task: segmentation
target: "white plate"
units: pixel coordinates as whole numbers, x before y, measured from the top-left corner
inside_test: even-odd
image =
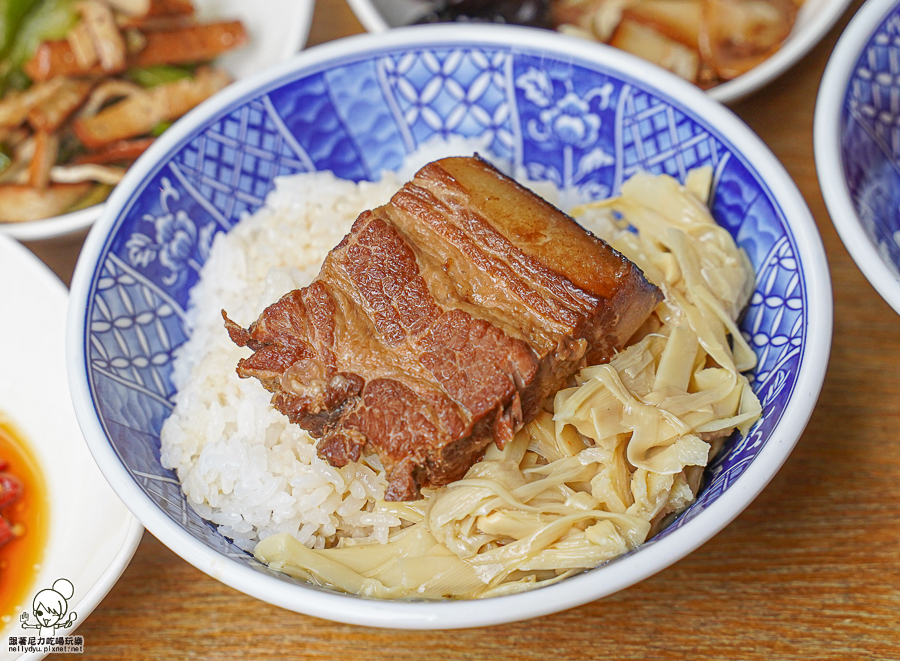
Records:
[[[68,602],[69,611],[77,614],[76,626],[82,623],[112,587],[130,561],[144,530],[113,492],[94,463],[75,418],[67,383],[64,340],[68,295],[64,285],[29,251],[10,239],[0,236],[0,355],[0,410],[23,435],[40,467],[49,496],[49,530],[43,560],[17,613],[30,612],[35,593],[51,586],[58,578],[66,578],[74,585],[74,594]],[[42,659],[44,653],[9,653],[9,636],[38,636],[37,629],[22,629],[17,616],[10,622],[0,622],[0,658]],[[57,636],[72,636],[73,627],[57,631]],[[89,652],[90,640],[85,640],[85,649]]]
[[[792,32],[780,49],[765,61],[739,77],[713,88],[708,92],[709,96],[723,103],[733,102],[764,86],[785,72],[805,55],[830,29],[850,4],[850,0],[805,0],[801,6]],[[347,0],[362,25],[370,32],[381,32],[393,27],[406,25],[415,20],[435,4],[434,0]]]
[[[239,19],[244,23],[250,37],[250,44],[217,60],[237,79],[245,78],[267,67],[282,61],[301,50],[307,39],[312,19],[314,0],[193,0],[200,20],[206,22],[216,20]],[[101,214],[105,205],[101,204],[71,213],[42,220],[17,223],[0,223],[0,233],[22,240],[39,240],[67,234],[89,227]]]

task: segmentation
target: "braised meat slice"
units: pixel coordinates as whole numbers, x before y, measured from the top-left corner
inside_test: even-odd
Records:
[[[541,409],[542,403],[580,367],[610,360],[663,298],[635,265],[578,225],[575,221],[475,156],[441,159],[422,168],[386,205],[361,214],[346,237],[329,253],[315,282],[291,293],[267,308],[246,330],[223,315],[232,341],[255,352],[237,364],[240,377],[256,377],[273,395],[274,406],[317,438],[319,454],[336,467],[358,459],[363,452],[377,452],[389,475],[388,501],[415,499],[422,487],[440,486],[462,477],[493,440],[500,448]]]

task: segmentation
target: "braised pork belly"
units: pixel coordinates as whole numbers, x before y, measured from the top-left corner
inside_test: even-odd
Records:
[[[553,206],[477,157],[452,157],[427,164],[386,205],[361,214],[346,237],[327,256],[317,278],[307,287],[289,293],[266,309],[246,330],[223,315],[231,340],[254,351],[236,366],[240,377],[255,377],[273,394],[272,405],[319,440],[319,455],[337,467],[375,451],[389,474],[386,500],[417,499],[421,488],[442,486],[462,477],[493,441],[501,448],[581,366],[608,361],[637,330],[663,297],[632,263]]]

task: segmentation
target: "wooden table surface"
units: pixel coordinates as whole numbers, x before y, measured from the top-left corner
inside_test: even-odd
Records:
[[[295,614],[247,597],[198,571],[147,533],[122,578],[77,632],[84,636],[85,659],[223,658],[414,659],[437,657],[444,659],[900,659],[900,318],[876,293],[850,259],[828,217],[815,171],[812,143],[814,106],[821,74],[840,33],[861,2],[857,0],[840,22],[811,53],[780,79],[732,108],[771,148],[793,177],[817,221],[830,263],[835,303],[834,339],[825,385],[812,419],[790,458],[768,487],[733,523],[693,554],[646,581],[604,599],[538,620],[462,631],[409,632],[342,625]],[[313,45],[362,31],[343,0],[318,0],[309,43]],[[27,245],[68,283],[85,234],[79,235]]]

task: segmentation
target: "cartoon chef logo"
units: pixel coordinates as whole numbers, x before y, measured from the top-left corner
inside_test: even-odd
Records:
[[[20,615],[20,624],[23,629],[38,629],[40,637],[48,637],[56,635],[57,630],[63,630],[73,625],[77,618],[77,613],[68,611],[68,601],[74,594],[74,585],[63,577],[54,582],[51,588],[39,591],[34,598],[32,606],[32,611],[37,621],[34,623],[30,623],[30,614],[25,612]]]

